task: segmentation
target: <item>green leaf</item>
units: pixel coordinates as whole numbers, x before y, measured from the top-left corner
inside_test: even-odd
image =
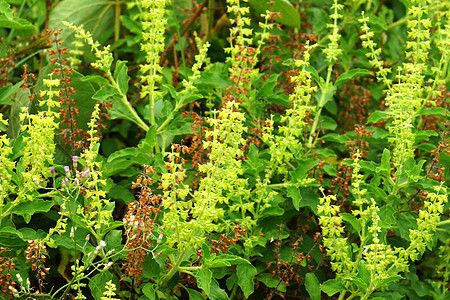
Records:
[[[99,75],[88,75],[81,78],[81,81],[86,82],[91,82],[103,84],[108,85],[110,84],[108,80],[108,79],[105,78]]]
[[[437,116],[443,118],[445,117],[447,111],[445,108],[441,107],[424,107],[416,114],[421,115],[432,115]]]
[[[112,87],[108,85],[109,86],[102,86],[92,97],[92,99],[102,102],[109,100],[113,97],[119,95],[117,91]]]
[[[156,284],[150,283],[146,283],[142,289],[143,294],[151,300],[155,300],[158,299],[156,292],[157,287]],[[140,297],[139,299],[141,299]]]
[[[9,28],[19,30],[34,30],[36,29],[34,25],[28,21],[24,19],[15,17],[11,19],[8,18],[4,16],[0,16],[0,28]]]
[[[316,81],[317,85],[320,81],[319,78],[320,78],[318,73],[316,69],[312,66],[308,64],[305,68],[306,71],[311,73],[310,74],[311,78],[312,78]]]
[[[50,15],[48,27],[51,28],[66,28],[61,22],[66,21],[78,26],[83,25],[85,30],[89,31],[92,35],[94,41],[98,41],[102,43],[108,40],[114,31],[114,16],[115,6],[120,4],[113,1],[95,0],[64,0],[57,3],[57,4],[52,10]],[[60,35],[59,38],[65,42],[65,47],[73,49],[75,45],[71,44],[75,41],[74,31],[70,30],[63,30]]]
[[[32,104],[29,97],[31,94],[29,89],[19,89],[16,94],[14,102],[10,109],[10,113],[8,123],[8,130],[7,134],[10,139],[15,139],[19,136],[21,128],[20,114],[22,113],[22,108],[30,108],[31,104]],[[18,143],[16,139],[15,144]]]
[[[245,297],[248,298],[254,291],[254,277],[257,273],[256,269],[253,265],[249,264],[239,264],[236,269],[236,273],[238,277],[238,284],[241,288],[244,293]]]
[[[397,281],[403,278],[402,276],[398,275],[392,275],[384,279],[379,282],[378,281],[375,285],[377,289],[381,287],[389,285],[392,281],[393,282]]]
[[[0,229],[0,246],[5,247],[12,248],[16,248],[23,247],[27,244],[23,239],[23,234],[19,231],[12,227],[7,226]]]
[[[391,226],[395,224],[395,212],[394,208],[390,205],[386,204],[381,207],[378,213],[379,216],[381,220],[382,221]]]
[[[319,282],[315,274],[311,273],[307,273],[306,275],[305,282],[305,287],[311,298],[311,300],[320,300],[321,298],[321,290]]]
[[[291,198],[295,209],[298,210],[300,209],[300,203],[302,199],[301,192],[300,194],[300,189],[296,187],[289,187],[287,190],[287,196]]]
[[[344,144],[351,139],[345,135],[342,135],[334,133],[329,133],[320,138],[325,141],[338,142],[336,143]]]
[[[122,15],[121,14],[120,19],[125,28],[127,28],[131,32],[137,35],[143,34],[142,33],[142,27],[141,23],[133,20],[127,15]]]
[[[273,5],[273,12],[280,12],[282,17],[274,20],[284,25],[300,28],[300,17],[299,13],[296,8],[294,8],[290,2],[286,0],[273,0],[274,4]],[[270,5],[268,4],[266,0],[250,0],[249,2],[250,6],[256,10],[260,13],[264,13],[265,14],[267,10],[271,11]]]
[[[277,81],[280,74],[272,74],[264,83],[263,85],[258,91],[255,98],[257,99],[262,98],[267,98],[274,94],[273,90],[277,84]]]
[[[14,103],[9,99],[9,98],[18,91],[18,90],[24,82],[25,81],[21,81],[12,86],[6,86],[0,89],[0,105],[10,105]]]
[[[13,11],[10,7],[10,6],[6,1],[2,0],[0,0],[0,13],[5,15],[8,19],[12,19],[13,17]]]
[[[160,278],[162,273],[161,267],[160,266],[152,256],[154,254],[150,253],[145,257],[145,260],[143,266],[143,271],[142,276],[149,279],[153,279]]]
[[[200,288],[208,295],[210,294],[210,290],[212,278],[212,274],[211,270],[207,269],[200,269],[195,275],[197,282],[198,287]]]
[[[343,73],[338,77],[334,84],[336,86],[337,86],[343,83],[361,76],[364,76],[371,75],[371,73],[369,70],[356,68]]]
[[[229,298],[225,290],[221,288],[219,284],[215,278],[212,278],[210,288],[210,292],[208,296],[209,296],[211,300],[228,300]]]
[[[54,202],[52,201],[47,201],[40,199],[35,199],[37,200],[23,202],[19,204],[12,209],[11,213],[14,214],[22,216],[27,223],[31,220],[32,215],[43,212],[48,212],[54,204]]]
[[[348,213],[340,213],[339,216],[341,216],[343,220],[347,222],[359,233],[361,232],[361,225],[357,218],[353,215]]]
[[[386,111],[375,111],[375,112],[371,114],[367,120],[366,124],[377,123],[384,120],[389,118],[389,116]]]
[[[220,89],[224,89],[232,84],[232,82],[226,77],[216,73],[206,72],[202,72],[200,78],[196,80],[195,84],[199,86],[203,86],[213,88]]]
[[[285,285],[281,282],[277,276],[271,276],[271,274],[267,273],[264,273],[260,274],[256,277],[258,281],[264,283],[267,287],[272,288],[277,288],[278,291],[282,292],[286,292],[286,285]]]
[[[382,30],[380,31],[385,31],[389,28],[387,28],[386,20],[383,18],[381,18],[371,14],[369,17],[368,23],[373,30],[375,31]]]
[[[337,124],[335,120],[327,116],[321,115],[320,118],[320,127],[321,129],[330,130],[334,130],[337,128]]]
[[[189,300],[203,300],[205,299],[201,293],[195,290],[188,288],[186,288],[187,291],[189,295]]]
[[[390,163],[391,159],[390,151],[389,150],[385,148],[383,151],[382,157],[381,160],[381,164],[382,170],[388,173],[389,175],[392,168],[392,167]]]
[[[328,295],[328,296],[332,296],[337,293],[342,291],[346,288],[344,286],[339,279],[332,279],[325,281],[321,286],[322,291]]]
[[[92,277],[89,281],[89,287],[93,296],[95,300],[100,300],[106,290],[106,283],[111,280],[112,280],[113,276],[111,273],[106,271],[107,272],[102,272]]]
[[[130,79],[130,78],[127,73],[128,69],[126,65],[127,61],[118,61],[115,68],[114,73],[114,77],[116,80],[123,95],[126,95],[128,91],[128,83]]]
[[[120,185],[116,184],[109,191],[107,197],[114,199],[126,204],[136,201],[134,196],[130,191],[130,189],[128,189]]]

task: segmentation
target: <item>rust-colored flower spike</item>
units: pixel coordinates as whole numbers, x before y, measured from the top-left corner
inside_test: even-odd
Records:
[[[13,279],[16,276],[12,276],[12,272],[15,268],[15,264],[11,257],[11,252],[12,250],[6,247],[0,247],[0,289],[3,296],[8,296],[9,298],[13,298],[13,290],[17,284]]]
[[[138,286],[140,283],[139,279],[142,274],[142,267],[146,256],[156,243],[160,242],[161,236],[156,239],[152,236],[156,219],[160,210],[161,195],[154,195],[152,190],[153,180],[150,176],[156,172],[151,166],[144,166],[144,171],[133,184],[132,188],[140,188],[138,195],[138,201],[129,204],[127,213],[124,220],[126,230],[127,240],[125,249],[129,250],[125,259],[125,262],[122,266],[124,273],[123,277],[128,276],[135,278]]]
[[[45,284],[44,281],[46,277],[49,273],[50,269],[45,267],[46,257],[47,252],[46,251],[46,246],[38,240],[36,241],[32,240],[28,240],[28,245],[25,251],[26,263],[32,263],[31,270],[36,272],[36,276],[38,283],[39,292],[42,293],[42,290]]]

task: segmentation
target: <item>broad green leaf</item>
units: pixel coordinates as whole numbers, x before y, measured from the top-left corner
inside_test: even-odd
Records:
[[[291,198],[293,203],[294,208],[297,210],[299,210],[300,206],[300,201],[301,203],[302,197],[300,191],[300,189],[296,187],[289,187],[287,190],[287,196]]]
[[[317,85],[320,81],[319,78],[320,78],[318,73],[316,69],[312,66],[308,64],[305,68],[306,71],[311,73],[310,74],[311,78],[312,78],[316,81]]]
[[[24,82],[25,81],[19,81],[19,82],[12,86],[6,86],[0,89],[0,105],[10,105],[14,103],[10,100],[10,98],[11,96],[16,93]]]
[[[92,97],[92,99],[97,100],[101,102],[108,101],[106,100],[111,100],[112,97],[117,96],[118,96],[118,92],[112,87],[108,85],[109,86],[102,86]]]
[[[114,15],[115,5],[121,5],[121,3],[117,3],[113,1],[99,0],[64,0],[57,3],[57,4],[51,12],[49,19],[49,28],[67,28],[60,22],[65,21],[78,26],[83,25],[84,29],[92,33],[93,40],[102,43],[109,39],[114,29]],[[65,42],[65,47],[74,48],[73,43],[75,39],[73,30],[63,30],[59,38]]]
[[[421,115],[432,115],[437,116],[442,118],[445,117],[447,111],[445,108],[441,107],[424,107],[416,114]]]
[[[353,215],[348,213],[340,213],[339,216],[341,216],[343,220],[351,224],[351,225],[359,234],[361,231],[361,225],[357,218]]]
[[[130,78],[127,73],[128,69],[126,65],[127,61],[118,61],[115,68],[114,73],[114,77],[116,80],[123,95],[126,95],[128,91],[128,83],[130,79]]]
[[[214,88],[219,89],[225,89],[226,87],[231,85],[232,83],[228,78],[217,73],[206,72],[202,72],[200,78],[196,81],[196,85]]]
[[[8,18],[4,16],[0,16],[0,28],[9,28],[19,30],[35,30],[35,26],[27,20],[20,18],[14,17],[16,18],[8,19]]]
[[[347,136],[339,134],[333,133],[329,133],[320,138],[325,141],[338,142],[336,143],[344,144],[351,139],[347,137]]]
[[[291,26],[298,28],[300,28],[300,16],[296,8],[293,7],[291,3],[287,0],[273,0],[274,4],[273,5],[273,12],[280,12],[282,17],[274,20],[284,25]],[[269,5],[266,0],[250,0],[249,2],[250,6],[256,10],[260,13],[264,13],[265,14],[267,10],[270,11],[271,9]]]
[[[392,167],[390,163],[391,159],[390,151],[389,150],[385,148],[383,151],[382,157],[381,160],[381,166],[384,171],[390,173]]]
[[[339,292],[343,291],[345,288],[341,282],[337,279],[332,279],[325,281],[321,286],[321,290],[329,296],[332,296]]]
[[[136,201],[134,196],[130,191],[130,189],[129,189],[117,184],[112,187],[109,191],[107,197],[110,198],[114,199],[126,204]]]
[[[106,290],[106,283],[111,280],[112,280],[113,276],[110,272],[105,271],[98,274],[89,279],[89,287],[93,296],[95,300],[100,300]]]
[[[389,28],[387,28],[386,20],[383,18],[381,18],[371,14],[369,17],[368,23],[370,26],[372,31],[372,29],[375,31],[385,31]]]
[[[9,4],[4,0],[0,0],[0,14],[4,14],[8,19],[12,19],[13,17],[13,10],[11,9]]]
[[[267,98],[275,93],[273,91],[277,84],[278,76],[279,78],[280,74],[272,74],[264,83],[260,89],[259,89],[257,94],[256,95],[256,99],[263,98]]]
[[[337,86],[343,83],[361,76],[364,76],[371,75],[371,73],[370,71],[365,69],[361,69],[357,68],[358,69],[353,69],[343,73],[338,77],[334,84],[336,86]]]
[[[143,266],[143,271],[142,276],[149,279],[156,279],[160,277],[162,272],[160,265],[159,265],[153,257],[153,253],[149,253],[145,258],[145,260]]]
[[[91,82],[103,84],[108,85],[109,83],[108,79],[105,78],[99,75],[88,75],[80,79],[84,82]]]
[[[198,287],[200,288],[208,295],[210,294],[210,290],[212,278],[212,274],[211,270],[207,269],[200,269],[195,275],[197,282]]]
[[[40,199],[35,199],[37,200],[23,202],[19,204],[12,209],[11,213],[14,214],[22,216],[27,223],[31,220],[32,215],[36,214],[34,213],[48,212],[54,204],[54,202],[52,201],[47,201]]]
[[[14,102],[10,109],[10,114],[8,122],[8,130],[7,134],[10,139],[15,139],[19,136],[21,128],[20,115],[22,111],[22,108],[30,108],[31,102],[29,97],[31,94],[29,89],[19,89],[16,94]]]
[[[205,299],[201,293],[195,290],[188,288],[186,288],[187,291],[189,295],[189,300],[203,300]]]
[[[229,298],[225,290],[221,288],[219,284],[215,278],[212,278],[210,288],[210,292],[208,296],[209,296],[211,300],[228,300]]]
[[[146,283],[142,289],[143,294],[151,300],[154,300],[158,299],[156,292],[157,286],[156,284],[150,283]]]
[[[327,116],[321,115],[320,118],[320,127],[321,129],[330,130],[334,130],[337,128],[337,124],[335,120]]]
[[[221,260],[226,261],[230,264],[233,265],[246,264],[250,264],[250,262],[242,257],[230,254],[220,254],[214,259],[217,260]]]
[[[386,111],[376,111],[372,113],[367,120],[366,124],[377,123],[384,120],[389,118],[389,116]]]
[[[13,248],[17,248],[22,247],[26,245],[26,243],[23,239],[23,234],[19,231],[12,227],[6,226],[0,229],[0,246],[4,247]]]
[[[319,282],[315,274],[311,273],[307,273],[306,275],[305,282],[305,287],[311,298],[311,300],[320,300],[321,298],[321,290]]]
[[[249,264],[239,264],[236,269],[238,278],[238,284],[241,288],[244,293],[245,297],[248,298],[254,291],[254,277],[257,273],[256,269],[253,265]]]
[[[293,171],[289,172],[289,173],[292,178],[292,182],[294,183],[302,181],[307,175],[308,171],[310,170],[317,165],[318,165],[319,161],[320,160],[312,158],[305,161],[302,161],[299,165],[295,171]]]
[[[403,278],[402,276],[398,275],[392,275],[384,279],[379,282],[376,283],[376,288],[378,289],[380,287],[388,285],[392,282],[398,281],[399,280]]]
[[[122,15],[121,14],[120,19],[125,28],[127,28],[131,32],[137,35],[143,34],[142,33],[142,26],[140,22],[133,20],[127,15]]]
[[[278,291],[282,292],[286,292],[286,285],[282,282],[280,280],[277,276],[272,276],[271,274],[267,273],[264,273],[260,274],[256,277],[258,281],[264,283],[267,287],[272,288],[277,288]]]

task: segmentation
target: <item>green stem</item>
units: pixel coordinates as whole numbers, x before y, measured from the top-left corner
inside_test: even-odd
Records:
[[[139,126],[146,132],[150,129],[149,128],[139,116],[137,113],[128,101],[127,97],[126,96],[121,90],[118,84],[112,76],[110,72],[107,72],[106,74],[109,80],[112,87],[119,93],[121,102],[126,106],[129,112],[130,112],[134,119],[134,123],[135,123]],[[153,115],[153,110],[152,113]]]
[[[436,224],[438,225],[436,225],[437,227],[442,226],[449,225],[450,223],[450,219],[444,221],[442,221]]]
[[[326,94],[328,93],[330,86],[330,82],[332,71],[332,65],[331,63],[328,67],[328,69],[327,76],[325,84],[323,87],[321,87],[322,94],[318,104],[319,109],[318,110],[315,115],[314,121],[311,130],[308,143],[307,145],[309,149],[310,148],[314,145],[317,140],[313,138],[313,136],[318,127],[319,122],[322,109],[324,107],[325,103],[324,104]],[[314,142],[313,144],[313,140],[315,140]]]
[[[178,259],[167,274],[167,275],[162,278],[160,284],[162,286],[166,284],[173,276],[176,272],[180,270],[180,265],[184,258],[185,253],[186,255],[187,250],[184,250],[180,255]]]

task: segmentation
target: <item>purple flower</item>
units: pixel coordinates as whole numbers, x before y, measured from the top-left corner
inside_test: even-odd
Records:
[[[78,160],[78,156],[73,156],[73,163],[76,164]]]
[[[55,174],[55,168],[51,167],[50,170],[53,177]]]
[[[70,170],[69,166],[65,166],[64,169],[67,175],[70,171]]]

